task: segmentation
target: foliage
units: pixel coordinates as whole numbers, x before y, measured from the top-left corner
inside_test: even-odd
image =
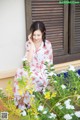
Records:
[[[70,66],[68,70],[66,72],[62,72],[59,74],[56,73],[54,69],[54,65],[53,64],[49,65],[47,62],[45,63],[46,67],[46,74],[48,75],[48,79],[49,83],[46,89],[45,87],[41,92],[34,91],[34,87],[32,84],[32,80],[31,78],[32,74],[30,70],[30,68],[27,62],[25,61],[23,61],[23,66],[24,70],[28,72],[28,75],[27,80],[25,76],[21,76],[23,77],[18,79],[20,89],[21,87],[22,93],[26,91],[27,91],[31,94],[30,103],[30,108],[25,110],[22,112],[17,108],[15,107],[13,97],[12,98],[13,94],[12,89],[11,90],[10,85],[11,83],[9,82],[6,91],[7,89],[8,94],[5,98],[5,96],[0,89],[0,98],[4,103],[5,108],[6,106],[8,113],[9,111],[9,120],[13,115],[15,118],[15,120],[79,120],[80,118],[80,76],[74,68],[73,66]],[[27,83],[27,88],[26,85],[26,81]]]

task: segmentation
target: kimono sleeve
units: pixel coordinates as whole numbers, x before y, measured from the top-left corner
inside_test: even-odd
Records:
[[[46,60],[49,64],[53,64],[53,52],[52,45],[49,41],[46,46],[45,57],[45,62]]]
[[[52,44],[50,42],[49,50],[49,54],[48,58],[51,64],[53,64],[53,53]]]

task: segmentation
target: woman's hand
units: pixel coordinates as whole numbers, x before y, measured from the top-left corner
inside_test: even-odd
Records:
[[[28,37],[28,41],[29,49],[26,53],[26,56],[29,63],[31,62],[33,58],[33,54],[35,50],[35,45],[32,39],[32,34],[29,34]]]
[[[32,40],[32,35],[31,32],[28,36],[28,40]]]
[[[31,47],[35,47],[34,44],[33,40],[32,39],[32,34],[29,34],[28,36],[28,40],[31,45]]]

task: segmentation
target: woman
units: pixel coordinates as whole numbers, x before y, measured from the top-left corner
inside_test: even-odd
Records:
[[[33,83],[35,86],[35,91],[40,91],[41,93],[43,89],[47,86],[48,82],[47,76],[45,72],[45,66],[44,64],[46,61],[50,63],[48,64],[52,64],[53,62],[53,58],[52,47],[50,41],[46,40],[46,29],[44,23],[40,21],[35,21],[37,22],[33,22],[30,28],[30,33],[28,37],[28,41],[26,43],[26,50],[25,59],[29,62],[30,68],[34,76],[32,79],[33,79]],[[18,91],[19,87],[18,84],[17,79],[20,75],[20,73],[22,73],[21,75],[24,75],[23,69],[19,69],[16,74],[14,82],[14,98],[16,106],[22,110],[26,109],[25,108],[25,105],[29,106],[30,96],[29,92],[27,92],[21,96],[19,95]]]

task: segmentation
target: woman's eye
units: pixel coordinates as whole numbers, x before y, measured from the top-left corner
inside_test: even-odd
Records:
[[[33,35],[33,37],[39,36],[38,37],[41,35]]]

